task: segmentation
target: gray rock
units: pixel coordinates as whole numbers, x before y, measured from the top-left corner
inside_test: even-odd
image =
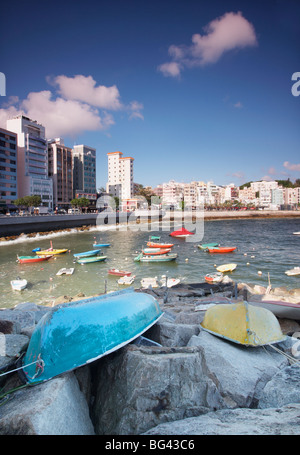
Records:
[[[260,408],[266,408],[281,407],[287,404],[292,403],[300,403],[299,385],[300,381],[300,371],[299,364],[295,364],[285,368],[277,373],[266,385],[262,393],[258,406]]]
[[[10,399],[0,406],[0,435],[94,435],[94,430],[89,415],[88,407],[83,394],[80,390],[76,379],[73,373],[69,373],[42,384],[20,390],[11,395]]]
[[[202,367],[207,377],[209,389],[207,405],[212,409],[243,407],[255,407],[263,389],[268,381],[282,368],[288,364],[287,358],[267,347],[245,347],[222,339],[207,332],[202,329],[199,336],[193,336],[189,342],[189,346],[198,346],[202,356]]]
[[[219,410],[215,412],[210,412],[204,415],[173,422],[163,423],[151,429],[144,433],[146,435],[300,435],[300,404],[292,404],[284,406],[280,409],[276,408],[262,409],[249,409]]]

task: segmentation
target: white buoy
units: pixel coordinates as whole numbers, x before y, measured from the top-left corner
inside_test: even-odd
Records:
[[[249,261],[248,263],[247,261],[247,265],[250,265]]]
[[[258,271],[258,274],[261,275],[262,275],[262,271]]]

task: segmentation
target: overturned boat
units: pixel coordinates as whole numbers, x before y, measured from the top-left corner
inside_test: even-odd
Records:
[[[156,299],[147,293],[135,292],[132,288],[62,305],[46,313],[37,325],[33,333],[25,355],[22,361],[23,378],[27,383],[34,384],[48,380],[56,376],[96,360],[122,347],[141,335],[157,322],[163,314]]]
[[[286,339],[282,332],[278,321],[274,314],[269,310],[251,305],[244,301],[236,303],[217,304],[207,309],[201,327],[205,330],[217,336],[242,345],[255,347],[278,343]]]

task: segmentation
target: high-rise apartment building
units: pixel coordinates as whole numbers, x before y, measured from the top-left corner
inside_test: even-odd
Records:
[[[0,128],[0,206],[5,206],[11,203],[18,197],[17,190],[17,135],[12,132],[2,128]]]
[[[96,195],[96,150],[92,148],[85,145],[75,145],[73,148],[73,191],[74,195],[77,193]]]
[[[48,177],[48,157],[47,142],[45,136],[45,128],[41,125],[25,116],[20,115],[12,119],[7,120],[7,129],[17,134],[17,171],[18,198],[30,195],[37,195],[41,196],[42,204],[52,209],[53,207],[53,188],[52,179]]]
[[[119,197],[121,199],[131,199],[134,193],[133,170],[133,164],[134,158],[130,157],[123,157],[123,153],[118,151],[116,152],[112,152],[107,154],[108,158],[108,181],[106,187],[106,191],[113,196]]]
[[[70,202],[73,198],[73,176],[72,149],[64,145],[64,141],[60,137],[53,140],[48,140],[48,175],[52,178],[53,184],[53,201],[54,207],[67,208]]]

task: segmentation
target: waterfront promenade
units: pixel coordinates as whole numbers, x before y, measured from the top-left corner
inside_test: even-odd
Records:
[[[134,212],[127,213],[123,212],[103,212],[99,213],[56,215],[12,216],[0,215],[0,240],[4,237],[30,233],[45,232],[55,230],[59,230],[70,229],[83,226],[110,225],[117,223],[155,221],[159,218],[157,216],[151,217],[151,211],[145,211],[145,215],[140,218],[135,216]],[[176,222],[194,220],[200,220],[204,219],[204,221],[230,219],[256,219],[273,218],[277,219],[282,218],[300,218],[300,210],[283,210],[279,211],[263,210],[246,210],[244,211],[176,211],[166,212],[161,219],[163,221],[172,221]]]

